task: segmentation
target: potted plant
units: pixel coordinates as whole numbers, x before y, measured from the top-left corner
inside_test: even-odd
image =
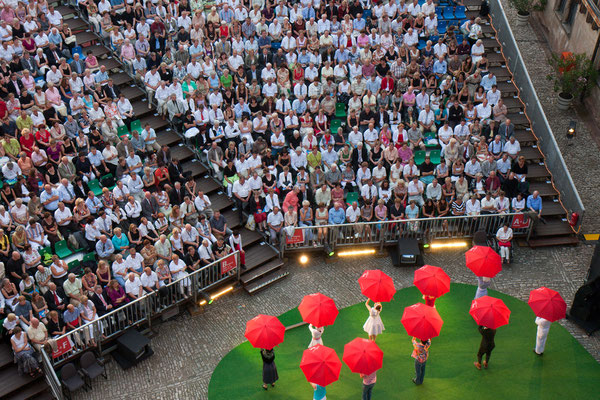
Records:
[[[533,0],[510,0],[513,6],[517,11],[517,25],[522,26],[527,24],[530,14],[530,13],[533,8]]]
[[[554,91],[558,93],[558,108],[564,110],[568,109],[574,98],[583,98],[595,84],[598,77],[598,73],[593,64],[586,54],[580,54],[564,53],[561,55],[553,54],[548,61],[550,66],[553,68],[553,73],[547,76],[548,80],[552,81],[554,85]]]

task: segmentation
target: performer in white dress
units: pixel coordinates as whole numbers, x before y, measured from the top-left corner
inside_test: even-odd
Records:
[[[369,306],[370,299],[368,299],[365,304],[367,309],[369,310],[369,316],[364,325],[363,324],[363,329],[368,335],[370,340],[375,341],[377,335],[381,334],[385,328],[381,319],[380,314],[382,307],[381,303],[375,303],[373,307]]]
[[[324,327],[316,327],[311,324],[308,325],[310,326],[308,326],[312,336],[312,340],[309,344],[308,348],[310,348],[314,346],[319,344],[323,345],[322,335],[324,331]]]
[[[537,316],[535,322],[538,326],[537,330],[536,345],[534,352],[538,355],[542,355],[544,351],[547,338],[552,322],[546,319]]]

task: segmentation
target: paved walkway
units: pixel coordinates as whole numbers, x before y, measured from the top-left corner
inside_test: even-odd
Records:
[[[107,365],[109,381],[97,380],[91,392],[81,394],[79,398],[93,400],[137,398],[137,400],[149,399],[206,399],[211,373],[221,358],[233,348],[245,340],[243,334],[246,321],[259,313],[278,315],[298,305],[303,295],[316,292],[321,292],[334,298],[339,307],[345,307],[364,300],[361,294],[356,280],[366,268],[379,268],[392,276],[399,289],[412,285],[414,268],[394,268],[389,258],[368,258],[343,259],[329,265],[319,258],[310,261],[308,266],[299,266],[293,258],[289,264],[291,273],[289,277],[255,296],[250,296],[241,291],[217,300],[201,315],[190,317],[187,313],[158,327],[158,335],[151,340],[155,355],[138,366],[123,372],[114,361]],[[492,288],[526,301],[530,290],[543,285],[559,290],[569,304],[575,292],[584,280],[593,248],[587,244],[574,248],[534,249],[515,249],[515,262],[493,280]],[[455,282],[474,283],[473,275],[464,265],[464,252],[431,252],[426,255],[424,262],[443,267]],[[590,338],[568,321],[562,321],[563,325],[600,361],[600,340],[597,336]],[[534,346],[536,328],[532,319],[531,330],[524,333]],[[231,377],[235,380],[235,370]],[[260,378],[257,374],[257,385]]]
[[[547,61],[551,53],[548,44],[541,34],[529,24],[525,26],[516,26],[516,10],[509,4],[509,0],[500,0],[503,6],[524,61],[545,113],[573,180],[586,209],[582,233],[600,233],[600,208],[597,204],[597,189],[600,185],[600,165],[597,161],[599,148],[584,120],[572,109],[565,111],[560,110],[556,107],[557,95],[553,90],[553,83],[546,78],[552,71]],[[572,146],[567,145],[566,133],[571,120],[577,121],[576,137]]]

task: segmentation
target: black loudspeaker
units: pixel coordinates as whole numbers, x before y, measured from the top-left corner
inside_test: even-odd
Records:
[[[112,356],[123,369],[127,369],[137,364],[143,360],[154,354],[150,346],[150,340],[135,329],[130,329],[117,339],[117,351],[113,352]]]
[[[589,336],[600,329],[600,277],[598,277],[593,280],[586,283],[581,287],[577,291],[574,298],[573,303],[567,315],[567,318],[575,323],[585,330]]]
[[[600,240],[596,246],[594,252],[587,275],[587,279],[586,283],[596,280],[596,278],[600,277]]]
[[[399,238],[396,249],[389,250],[393,266],[422,266],[424,263],[421,248],[417,239],[407,238]]]

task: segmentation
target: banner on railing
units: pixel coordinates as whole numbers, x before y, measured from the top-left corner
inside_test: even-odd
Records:
[[[237,264],[236,254],[231,254],[231,255],[227,257],[221,261],[221,275],[224,275],[236,268]]]
[[[291,236],[286,236],[286,244],[291,244],[304,243],[304,230],[300,229],[295,229],[294,234]]]
[[[511,226],[512,229],[519,229],[528,228],[531,222],[530,218],[524,214],[515,214],[513,218]]]
[[[57,348],[52,354],[52,359],[57,358],[68,352],[72,349],[72,345],[69,337],[68,336],[64,336],[56,340],[56,344]]]

